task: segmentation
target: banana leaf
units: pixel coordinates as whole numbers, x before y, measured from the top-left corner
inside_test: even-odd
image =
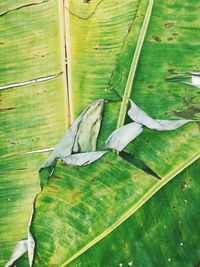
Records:
[[[0,110],[0,191],[1,214],[0,227],[0,266],[4,266],[10,257],[17,241],[27,238],[27,229],[30,216],[32,209],[32,203],[36,193],[40,191],[38,171],[53,146],[58,142],[65,131],[67,126],[66,82],[64,58],[64,29],[61,17],[63,7],[56,1],[38,1],[33,4],[33,1],[1,1],[0,6],[0,26],[1,30],[0,39],[0,70],[1,74],[0,85],[0,93],[1,97]],[[42,153],[32,153],[39,150]]]
[[[171,181],[146,203],[133,215],[110,234],[68,265],[69,267],[96,266],[138,266],[145,267],[176,266],[190,267],[199,266],[200,250],[199,245],[199,239],[200,231],[198,210],[199,204],[199,184],[200,161],[198,160],[187,168]]]
[[[193,208],[189,210],[187,205],[177,202],[177,208],[179,212],[183,211],[188,217],[185,227],[176,228],[171,213],[163,217],[163,222],[155,221],[153,211],[160,213],[163,209],[156,207],[161,203],[166,204],[166,197],[176,196],[180,189],[180,182],[188,173],[195,178],[198,171],[199,161],[183,171],[187,167],[199,157],[200,152],[199,141],[200,137],[198,124],[192,123],[170,133],[160,133],[146,129],[143,134],[131,143],[121,155],[110,152],[100,160],[86,167],[71,167],[59,163],[56,167],[55,172],[36,199],[32,229],[36,244],[34,266],[64,266],[68,264],[74,266],[127,266],[135,264],[141,266],[155,266],[173,264],[177,267],[181,256],[187,249],[191,251],[196,241],[195,236],[199,232],[197,224],[184,240],[176,241],[183,245],[189,237],[191,243],[186,247],[181,244],[175,256],[172,243],[163,245],[162,256],[152,256],[156,246],[161,247],[155,241],[159,236],[158,232],[152,231],[152,235],[147,235],[151,225],[145,231],[141,224],[150,211],[145,209],[146,205],[134,214],[147,200],[165,184],[177,175],[171,187],[167,186],[150,200],[152,213],[147,218],[153,225],[164,229],[168,219],[173,230],[162,233],[165,239],[170,233],[176,240],[176,232],[181,229],[185,236],[195,217],[195,213],[198,202],[194,202]],[[198,1],[183,3],[179,0],[168,1],[139,1],[133,0],[121,2],[108,0],[106,1],[70,1],[65,3],[65,7],[69,87],[67,92],[68,100],[65,101],[66,87],[63,75],[59,77],[62,81],[60,86],[53,85],[55,92],[52,98],[34,106],[41,106],[45,112],[47,102],[51,108],[42,121],[53,117],[58,124],[51,120],[49,127],[41,123],[35,124],[35,134],[38,135],[38,127],[45,127],[45,132],[40,132],[45,141],[41,147],[39,142],[32,147],[33,150],[55,147],[66,128],[65,112],[68,101],[68,115],[71,121],[92,101],[101,98],[106,99],[103,121],[97,147],[101,148],[109,134],[129,121],[125,116],[128,106],[129,96],[148,113],[158,119],[175,119],[179,118],[198,119],[199,94],[197,90],[185,85],[167,82],[165,78],[177,71],[188,71],[198,69],[198,45],[199,41],[198,28]],[[14,173],[11,182],[16,175],[15,170],[25,165],[32,166],[38,164],[34,169],[36,175],[45,155],[37,153],[3,160],[3,165]],[[57,71],[53,71],[37,76],[30,76],[27,80],[64,72],[64,53],[62,52],[57,59],[46,64],[50,69],[56,60],[62,67]],[[52,47],[46,36],[43,42],[55,51],[63,51],[62,32],[57,30],[59,34],[58,47]],[[187,266],[198,263],[199,250],[188,256]],[[32,10],[38,7],[50,10],[50,5],[57,5],[57,1],[28,6]],[[55,29],[63,28],[61,19],[48,13],[50,22],[54,18]],[[30,150],[12,148],[5,146],[9,153],[22,153]],[[14,7],[15,11],[7,13],[1,17],[4,24],[6,16],[26,10]],[[24,193],[19,187],[23,194],[19,200],[20,206],[24,207]],[[124,237],[128,237],[127,246],[121,247]],[[36,69],[42,73],[46,68],[42,68],[40,63]],[[12,225],[8,212],[5,211],[5,217]],[[134,259],[126,257],[128,253],[136,255]],[[190,192],[196,200],[194,186]],[[8,72],[7,83],[13,83]],[[6,252],[3,256],[8,259],[8,249],[4,248]],[[6,225],[4,233],[10,229],[11,225]],[[16,229],[10,237],[12,244],[15,233]],[[34,197],[27,193],[31,203]],[[34,187],[27,185],[27,192]],[[11,185],[5,188],[6,195],[9,189]],[[40,21],[46,16],[39,15]],[[28,211],[27,216],[23,231],[28,220]],[[115,236],[119,237],[119,247]],[[27,178],[26,173],[22,170],[23,176]],[[23,237],[19,235],[14,241]],[[51,11],[59,10],[54,7]],[[21,64],[17,68],[19,73]],[[20,267],[24,263],[18,262]],[[116,248],[119,249],[116,257]],[[6,176],[4,184],[8,181]],[[192,27],[187,25],[192,22]],[[7,117],[2,123],[7,122]],[[43,85],[39,83],[33,86]],[[52,82],[59,80],[55,78]]]

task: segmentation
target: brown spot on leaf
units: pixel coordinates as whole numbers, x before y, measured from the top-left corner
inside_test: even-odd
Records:
[[[148,87],[149,89],[153,89],[155,87],[153,85],[149,85]]]
[[[173,111],[173,112],[175,115],[185,119],[198,119],[200,118],[195,115],[199,113],[200,113],[200,108],[192,107],[189,108],[182,111]]]
[[[176,37],[177,35],[178,37],[178,33],[172,33],[172,35]]]
[[[168,22],[164,24],[165,29],[168,29],[173,27],[174,25],[174,23],[172,22]]]
[[[16,142],[10,141],[8,142],[14,145],[16,144]]]
[[[173,41],[173,37],[170,37],[166,40],[170,41]]]
[[[155,40],[157,42],[161,42],[161,38],[158,36],[154,35],[152,36],[153,40]]]
[[[168,69],[168,73],[169,71],[172,75],[175,71],[175,69]]]

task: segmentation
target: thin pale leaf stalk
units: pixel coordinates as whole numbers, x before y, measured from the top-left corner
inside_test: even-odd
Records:
[[[71,62],[70,57],[70,49],[71,51],[70,44],[70,40],[69,36],[70,36],[69,30],[70,24],[69,16],[69,12],[65,12],[65,9],[68,5],[69,7],[69,0],[63,0],[64,9],[64,18],[65,32],[64,37],[65,35],[65,56],[67,60],[67,62]],[[66,72],[67,90],[67,94],[68,112],[68,116],[70,124],[74,121],[74,120],[73,113],[74,115],[73,108],[72,96],[71,87],[70,74],[69,69],[67,64],[66,67]]]
[[[128,102],[130,96],[137,67],[141,51],[144,41],[145,36],[147,31],[148,26],[151,16],[154,0],[150,0],[148,5],[147,9],[143,23],[138,40],[133,58],[129,74],[126,85],[122,102],[119,117],[117,127],[118,128],[122,127],[124,124],[126,112],[127,112]]]
[[[65,114],[67,114],[66,124],[66,128],[68,128],[71,122],[71,118],[69,114],[70,114],[70,109],[68,93],[68,86],[66,69],[65,62],[66,53],[65,46],[66,41],[65,32],[65,25],[64,16],[65,16],[63,12],[64,8],[64,2],[62,1],[58,1],[58,5],[60,17],[60,35],[61,41],[62,57],[60,58],[64,59],[62,61],[63,79],[65,91],[66,107]]]

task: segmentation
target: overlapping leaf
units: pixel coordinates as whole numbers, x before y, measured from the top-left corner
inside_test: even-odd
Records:
[[[200,249],[198,243],[200,233],[198,208],[200,204],[199,197],[200,190],[199,185],[200,162],[198,160],[180,174],[163,188],[132,216],[106,237],[68,265],[70,267],[90,267],[95,266],[99,267],[103,266],[108,267],[123,266],[121,267],[137,266],[141,267],[180,266],[186,267],[191,266],[199,266]]]
[[[151,115],[157,119],[176,119],[183,117],[180,112],[184,109],[183,102],[190,93],[197,95],[197,91],[191,93],[191,88],[184,88],[177,84],[173,87],[165,80],[171,70],[170,66],[176,64],[177,68],[196,68],[194,62],[197,51],[196,28],[193,29],[194,38],[190,38],[190,29],[182,30],[181,25],[184,25],[183,18],[192,19],[195,25],[197,18],[196,9],[189,2],[183,6],[180,1],[155,1],[150,23],[135,76],[130,73],[130,67],[134,56],[137,40],[144,32],[140,32],[145,13],[149,14],[149,1],[135,1],[137,14],[133,14],[132,1],[113,5],[113,1],[102,1],[86,19],[84,7],[70,2],[66,9],[69,14],[70,37],[69,56],[69,70],[71,103],[71,112],[75,117],[82,107],[99,97],[107,99],[99,145],[101,146],[108,134],[116,128],[117,122],[123,114],[119,112],[122,98],[126,97],[127,80],[130,75],[134,76],[133,88],[128,88],[132,98]],[[200,150],[198,125],[193,123],[171,133],[157,133],[147,130],[126,149],[126,154],[122,153],[123,159],[111,153],[89,167],[75,168],[63,165],[56,168],[54,175],[49,181],[36,201],[36,211],[32,227],[38,244],[36,248],[35,265],[41,266],[45,263],[64,266],[76,259],[79,264],[85,264],[78,257],[117,227],[145,202],[160,188],[199,157]],[[137,188],[137,183],[132,177],[132,185],[126,183],[129,176],[127,171],[131,170],[130,175],[134,175],[134,167],[144,169],[141,185]],[[192,46],[189,56],[184,53],[182,61],[176,60],[178,51],[190,49]],[[119,180],[122,184],[122,190],[116,194],[113,188],[118,187]],[[116,34],[120,38],[125,37],[119,50]],[[127,34],[121,29],[131,23],[132,23]],[[185,119],[198,119],[191,112]],[[172,13],[177,13],[181,6],[181,12],[170,21]],[[148,179],[153,181],[147,190],[145,185]],[[47,205],[51,220],[46,215],[45,209]],[[129,190],[133,190],[131,194],[125,195]],[[101,191],[103,195],[102,199],[98,197]],[[180,36],[176,34],[180,27]],[[102,261],[99,255],[98,264]],[[126,6],[125,16],[122,15]],[[90,3],[84,3],[92,8]],[[162,179],[158,180],[157,175]],[[133,201],[132,197],[137,197]],[[120,24],[118,20],[122,20]],[[115,53],[111,53],[113,49]],[[111,165],[110,169],[107,165]]]

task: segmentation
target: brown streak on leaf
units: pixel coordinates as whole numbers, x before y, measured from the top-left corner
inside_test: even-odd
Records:
[[[94,9],[91,13],[91,14],[86,17],[82,17],[72,11],[67,7],[66,8],[70,14],[82,20],[87,20],[91,18],[95,13],[98,7],[104,0],[100,0],[96,5]],[[88,1],[87,3],[89,3]]]
[[[13,107],[8,107],[10,108],[4,108],[0,109],[0,112],[6,112],[11,110],[15,110],[17,108]]]
[[[174,23],[173,22],[169,22],[164,24],[165,29],[168,29],[174,26]]]
[[[24,8],[37,5],[45,3],[49,1],[50,0],[44,0],[40,2],[38,2],[27,4],[17,7],[13,9],[8,10],[2,13],[0,13],[0,16],[3,16],[11,12],[19,10],[23,8]]]
[[[179,111],[174,110],[176,111],[173,111],[174,115],[181,117],[185,119],[197,119],[199,118],[195,115],[200,113],[200,109],[199,108],[191,107],[185,110]]]

